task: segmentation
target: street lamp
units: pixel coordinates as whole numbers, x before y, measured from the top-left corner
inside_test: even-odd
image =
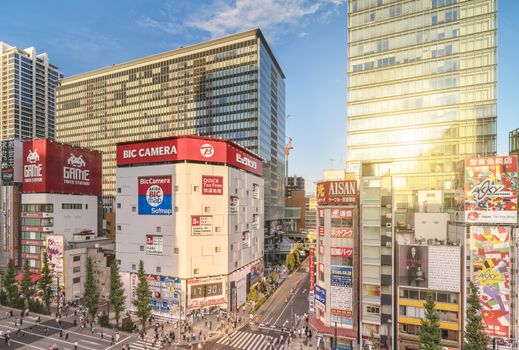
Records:
[[[392,319],[388,319],[387,321],[388,335],[388,345],[390,350],[392,349],[392,337],[391,339],[392,331]]]

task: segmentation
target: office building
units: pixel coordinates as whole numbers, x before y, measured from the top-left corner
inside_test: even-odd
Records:
[[[496,151],[497,15],[497,0],[423,0],[415,1],[355,0],[348,3],[348,94],[347,169],[363,176],[391,176],[395,179],[397,202],[400,207],[413,209],[415,190],[444,190],[445,209],[453,208],[453,184],[456,161],[475,155],[494,155]],[[406,224],[412,222],[412,216],[404,219]]]
[[[56,88],[59,79],[63,77],[56,66],[51,64],[46,53],[37,54],[34,47],[22,49],[0,42],[0,118],[2,122],[0,126],[0,140],[15,139],[28,140],[38,138],[55,139]]]
[[[519,155],[519,128],[514,130],[509,133],[509,152],[510,154]]]
[[[103,153],[103,195],[108,198],[115,198],[116,144],[122,142],[132,142],[152,138],[191,135],[220,138],[238,143],[263,159],[263,174],[267,190],[265,194],[265,221],[269,232],[277,230],[283,216],[285,176],[284,172],[285,160],[284,152],[285,140],[285,92],[284,75],[260,30],[256,29],[132,61],[69,77],[62,81],[58,90],[58,107],[57,136],[60,141],[98,150]]]
[[[263,197],[262,160],[237,144],[219,139],[193,136],[181,136],[130,143],[122,143],[117,146],[116,255],[125,285],[129,311],[134,309],[134,299],[139,261],[142,260],[150,284],[154,314],[170,318],[179,318],[179,312],[191,313],[195,310],[216,307],[229,311],[235,311],[246,302],[246,297],[253,283],[257,281],[263,270],[264,201]]]
[[[293,190],[297,190],[304,191],[305,189],[305,180],[303,177],[293,176],[289,176],[288,178],[287,176],[287,181],[285,191],[287,197],[291,195],[291,191]]]

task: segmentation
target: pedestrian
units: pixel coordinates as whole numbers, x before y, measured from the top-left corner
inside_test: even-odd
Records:
[[[69,334],[68,332],[65,332],[65,340],[68,340]]]
[[[59,336],[61,340],[63,337],[63,330],[60,330]]]
[[[102,330],[100,333],[101,339],[104,339],[104,334]]]
[[[111,338],[111,345],[114,345],[115,341],[114,335],[112,335]]]
[[[78,348],[78,343],[77,339],[74,343],[74,350],[77,350]]]

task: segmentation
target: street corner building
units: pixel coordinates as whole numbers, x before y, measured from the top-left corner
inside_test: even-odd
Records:
[[[355,300],[359,300],[358,291],[358,242],[358,228],[356,223],[358,218],[358,204],[357,181],[351,180],[342,180],[338,181],[322,181],[317,183],[316,197],[317,205],[317,250],[313,259],[314,250],[310,252],[311,256],[310,303],[310,311],[315,313],[310,316],[310,325],[317,332],[318,345],[328,349],[352,349],[356,347],[357,341],[359,311]],[[312,265],[315,259],[317,268]],[[312,275],[316,270],[315,279]]]
[[[262,176],[262,159],[238,145],[225,140],[194,136],[179,136],[117,145],[116,198],[117,213],[116,220],[116,258],[119,263],[128,297],[128,309],[132,311],[137,287],[137,269],[142,259],[152,294],[153,314],[170,318],[182,318],[195,310],[217,307],[225,310],[234,311],[246,302],[246,297],[252,284],[257,281],[263,269],[264,201],[264,184]]]

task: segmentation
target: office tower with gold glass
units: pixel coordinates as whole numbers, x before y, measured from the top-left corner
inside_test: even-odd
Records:
[[[262,157],[264,162],[265,198],[265,218],[267,227],[272,231],[278,230],[283,216],[284,198],[285,89],[284,74],[260,30],[256,29],[186,47],[84,73],[64,79],[58,89],[58,107],[57,136],[60,141],[98,150],[103,153],[103,194],[109,210],[111,205],[109,199],[115,197],[116,143],[128,142],[187,134],[219,138],[233,141]]]
[[[395,256],[399,244],[415,245],[444,244],[434,236],[437,232],[429,228],[440,222],[443,228],[449,212],[454,210],[455,167],[458,161],[469,157],[496,155],[497,5],[496,0],[421,0],[414,1],[372,0],[353,0],[348,2],[348,55],[347,170],[358,174],[361,179],[361,234],[360,332],[361,344],[366,345],[372,332],[388,347],[397,348],[404,337],[414,338],[421,313],[415,306],[396,307],[399,292],[395,273],[399,263]],[[459,310],[456,297],[446,305],[454,310],[448,326],[441,335],[448,347],[461,342],[460,326],[463,315]],[[412,286],[413,293],[421,287]]]

